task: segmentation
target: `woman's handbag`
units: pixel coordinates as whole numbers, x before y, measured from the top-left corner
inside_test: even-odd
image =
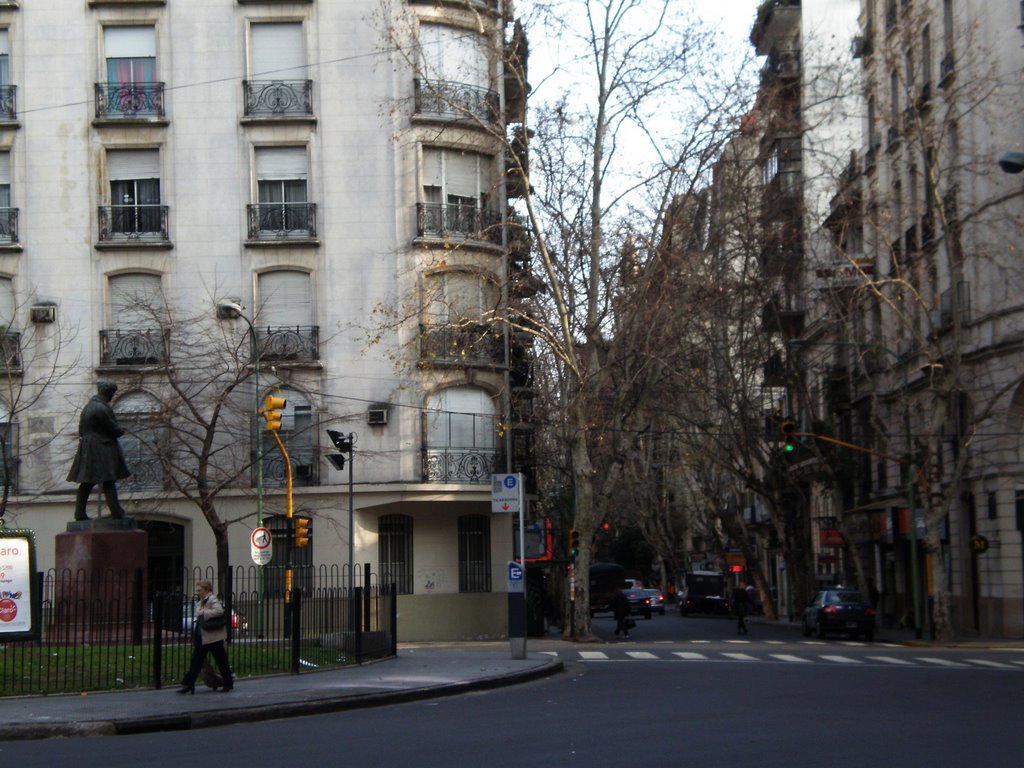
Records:
[[[214,631],[222,629],[226,627],[226,612],[222,612],[221,614],[213,616],[209,616],[203,615],[201,625],[202,630],[209,631]]]

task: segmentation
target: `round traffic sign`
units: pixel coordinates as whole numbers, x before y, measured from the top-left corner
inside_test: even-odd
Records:
[[[264,527],[256,527],[251,534],[251,557],[255,564],[260,565],[266,565],[272,560],[272,536],[270,531]]]

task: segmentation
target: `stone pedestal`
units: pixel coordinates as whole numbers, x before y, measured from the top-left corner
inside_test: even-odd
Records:
[[[99,518],[68,523],[66,532],[55,536],[55,556],[56,574],[54,616],[57,624],[77,633],[86,632],[94,639],[97,632],[107,635],[130,628],[139,633],[144,619],[147,590],[148,535],[136,527],[134,518]]]

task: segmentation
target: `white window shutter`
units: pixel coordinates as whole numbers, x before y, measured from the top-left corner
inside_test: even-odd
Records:
[[[109,181],[160,178],[158,150],[110,150],[107,154],[107,168]]]
[[[478,173],[478,156],[470,153],[460,153],[452,151],[447,153],[445,157],[446,165],[446,194],[478,199],[480,193]]]
[[[307,176],[307,157],[305,147],[275,147],[273,148],[257,148],[256,153],[256,174],[258,180],[305,180]]]
[[[259,280],[260,305],[257,326],[274,328],[296,326],[314,326],[310,274],[293,270],[280,270],[261,274]]]
[[[161,280],[158,275],[133,273],[113,276],[109,280],[109,305],[111,325],[115,328],[125,330],[142,330],[151,329],[159,325],[159,315],[162,307]]]
[[[307,77],[302,23],[259,23],[252,25],[250,34],[252,55],[252,78],[258,80],[303,80]]]
[[[156,48],[155,29],[151,26],[113,26],[104,28],[104,51],[107,58],[151,58],[156,56]]]
[[[10,164],[10,152],[0,152],[0,185],[8,185],[11,183]]]
[[[490,82],[486,38],[472,30],[436,24],[422,24],[419,37],[423,75],[428,80],[443,81],[465,84],[488,89]]]
[[[14,294],[13,281],[9,278],[0,278],[0,323],[9,329],[13,327],[15,323],[16,304]]]

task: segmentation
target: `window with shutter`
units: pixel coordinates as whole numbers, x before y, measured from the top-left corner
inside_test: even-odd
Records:
[[[159,150],[112,150],[107,153],[107,165],[110,190],[111,232],[124,235],[163,234],[160,194]]]
[[[305,147],[257,148],[255,157],[259,220],[259,230],[264,231],[291,233],[307,233],[311,230],[309,206],[307,200],[307,157]]]

